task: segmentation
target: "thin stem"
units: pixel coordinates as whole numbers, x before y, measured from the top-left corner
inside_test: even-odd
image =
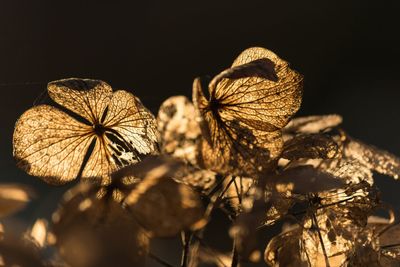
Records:
[[[395,243],[397,244],[392,244],[379,247],[382,249],[387,249],[395,247],[399,247],[400,245],[400,243]]]
[[[149,255],[149,257],[157,262],[162,265],[166,267],[175,267],[164,260],[162,259],[150,252]]]
[[[238,186],[236,182],[236,180],[234,177],[233,181],[237,195],[238,196],[239,206],[241,206],[242,202],[242,198],[241,191]],[[240,178],[241,180],[241,177]]]
[[[317,228],[317,232],[320,240],[322,249],[323,251],[326,264],[326,267],[330,267],[329,258],[328,258],[325,246],[323,240],[320,230],[319,225],[318,227],[318,222],[314,212],[312,212],[312,217],[316,227]]]
[[[201,246],[216,258],[217,260],[221,265],[222,266],[227,267],[222,260],[221,260],[219,255],[200,237],[194,234],[193,237],[199,242]]]
[[[231,267],[237,267],[239,263],[239,257],[236,247],[236,243],[234,239],[233,243],[232,254],[232,260]]]
[[[210,202],[207,207],[205,212],[204,217],[208,219],[210,216],[215,207],[217,207],[220,203],[225,193],[228,189],[231,184],[233,183],[234,179],[233,177],[229,182],[227,186],[223,189],[221,193],[217,194],[214,193],[214,195],[210,196]]]
[[[181,232],[182,236],[183,248],[181,262],[181,267],[187,267],[188,263],[188,258],[190,246],[191,236],[192,238],[192,233],[191,233],[187,231],[183,231]]]

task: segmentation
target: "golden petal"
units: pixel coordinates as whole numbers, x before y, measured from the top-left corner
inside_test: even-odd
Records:
[[[293,160],[303,158],[313,159],[317,158],[328,159],[334,158],[335,156],[339,156],[339,149],[337,144],[332,138],[327,135],[321,134],[310,134],[306,135],[298,135],[289,140],[285,142],[283,150],[281,157],[289,160]]]
[[[114,93],[108,107],[108,111],[103,123],[105,127],[115,130],[123,139],[125,143],[140,154],[150,154],[157,151],[157,143],[159,139],[159,134],[157,130],[157,125],[156,120],[149,110],[145,108],[139,99],[135,96],[127,91],[120,90],[115,92]]]
[[[326,172],[323,172],[308,165],[303,165],[283,170],[279,175],[273,176],[269,179],[275,183],[277,187],[291,184],[292,189],[289,191],[299,194],[304,194],[313,193],[335,189],[343,187],[346,184],[342,180]]]
[[[340,115],[334,114],[329,115],[311,116],[301,117],[295,118],[288,123],[283,130],[285,134],[286,133],[318,133],[323,131],[327,129],[333,128],[341,124],[343,119]]]
[[[96,141],[94,148],[82,173],[82,178],[104,178],[103,182],[108,182],[109,174],[120,167],[138,162],[142,154],[150,154],[158,152],[158,135],[156,121],[154,117],[142,104],[138,98],[126,91],[118,91],[113,94],[112,89],[107,83],[97,80],[71,78],[48,83],[48,90],[50,97],[57,103],[73,112],[87,124],[79,122],[65,113],[50,106],[44,105],[32,108],[22,115],[16,125],[14,136],[14,154],[18,162],[18,165],[30,174],[40,177],[49,183],[62,184],[77,177],[92,141]]]
[[[48,91],[49,95],[55,102],[81,116],[94,124],[99,123],[102,117],[104,112],[110,101],[112,96],[112,88],[105,82],[98,80],[71,78],[68,79],[64,79],[51,82],[48,85]]]
[[[261,48],[251,48],[244,51],[235,61],[231,68],[220,73],[209,84],[210,100],[206,101],[198,78],[193,85],[193,101],[202,118],[200,124],[205,141],[202,145],[202,159],[205,167],[217,172],[236,175],[253,176],[268,169],[281,151],[283,143],[280,129],[286,125],[291,117],[300,107],[302,92],[302,76],[288,67],[288,63],[282,60],[269,50]]]
[[[96,142],[92,152],[83,170],[82,174],[82,178],[93,178],[95,177],[103,179],[103,184],[109,183],[109,175],[118,168],[118,166],[115,161],[112,157],[108,150],[106,142],[104,137],[96,138]]]
[[[79,122],[63,112],[53,107],[46,105],[40,105],[30,109],[23,114],[16,123],[13,138],[14,156],[17,161],[17,165],[29,174],[40,177],[46,182],[54,184],[63,184],[76,178],[83,162],[84,157],[94,137],[91,127]]]
[[[349,143],[345,144],[344,153],[345,157],[355,159],[365,166],[370,169],[378,172],[382,174],[390,176],[398,180],[400,173],[400,158],[388,152],[378,148],[371,145],[364,144],[364,143],[355,139],[350,138]]]

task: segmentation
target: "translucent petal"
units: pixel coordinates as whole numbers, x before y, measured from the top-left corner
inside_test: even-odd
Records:
[[[140,154],[147,154],[154,153],[157,149],[157,144],[159,137],[156,121],[154,117],[148,109],[144,107],[140,100],[129,92],[120,90],[115,92],[112,97],[108,107],[108,111],[103,123],[105,127],[116,131],[123,139],[127,146],[131,146],[133,150]]]
[[[289,140],[285,142],[283,150],[281,157],[290,160],[305,158],[313,159],[316,158],[329,159],[333,158],[339,154],[339,150],[338,146],[334,140],[330,137],[326,135],[322,134],[309,134],[307,135],[298,135]]]
[[[16,123],[13,138],[14,156],[17,161],[17,165],[29,174],[39,177],[49,183],[58,184],[62,184],[75,179],[79,172],[85,155],[94,137],[91,127],[79,122],[63,112],[50,106],[45,105],[41,105],[32,108],[25,112]]]
[[[280,153],[283,145],[280,129],[286,125],[290,118],[300,107],[302,91],[302,76],[289,68],[287,62],[283,61],[270,51],[262,48],[251,48],[244,51],[233,64],[231,69],[223,71],[212,80],[209,85],[210,100],[206,99],[203,94],[199,79],[196,79],[193,85],[193,102],[201,117],[200,124],[204,138],[202,146],[202,162],[207,168],[223,174],[251,176],[270,168],[271,160],[277,157]],[[260,65],[261,60],[266,61]],[[271,66],[274,67],[271,73]]]
[[[119,168],[139,161],[143,155],[158,152],[158,132],[155,118],[142,104],[138,98],[126,91],[118,91],[113,94],[110,86],[103,81],[71,78],[52,82],[48,86],[49,94],[53,100],[62,106],[74,112],[84,123],[79,122],[58,109],[45,105],[35,107],[25,112],[17,122],[14,134],[14,152],[18,166],[33,175],[38,176],[50,183],[61,184],[76,178],[85,160],[86,165],[83,170],[82,177],[103,179],[103,183],[109,182],[109,174]],[[95,141],[94,149],[88,157],[87,163],[85,158],[90,144]]]
[[[373,170],[385,175],[391,176],[396,179],[398,179],[400,174],[400,158],[388,152],[354,139],[350,139],[350,141],[345,145],[344,154],[347,157],[355,159],[365,166],[372,170]]]
[[[103,179],[103,184],[106,184],[110,182],[109,175],[114,171],[118,169],[118,167],[107,146],[106,136],[102,138],[96,138],[96,142],[92,152],[83,170],[82,174],[82,178],[92,178],[97,177]]]
[[[320,171],[316,169],[309,165],[305,165],[303,166],[299,166],[287,169],[279,173],[278,175],[271,177],[271,181],[275,182],[277,187],[284,185],[288,186],[290,183],[290,191],[294,193],[300,194],[304,194],[313,193],[335,189],[342,187],[346,184],[341,180],[329,173]]]
[[[112,96],[112,88],[105,82],[98,80],[71,78],[50,82],[48,85],[48,91],[49,95],[55,102],[81,116],[94,124],[99,123],[105,110],[109,103]]]
[[[337,126],[341,124],[343,118],[339,115],[333,114],[331,115],[310,116],[304,117],[300,117],[292,119],[283,129],[284,133],[318,133],[323,131]]]

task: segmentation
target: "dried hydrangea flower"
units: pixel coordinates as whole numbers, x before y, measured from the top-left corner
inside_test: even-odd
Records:
[[[185,170],[185,174],[172,177],[177,181],[182,182],[204,192],[208,191],[216,182],[216,174],[211,171],[203,169],[195,169],[194,167],[198,166],[197,158],[198,156],[198,149],[201,139],[201,131],[195,115],[195,108],[188,98],[181,96],[173,96],[164,101],[160,107],[157,118],[158,129],[161,137],[160,142],[161,152],[170,155],[175,158],[182,160],[188,164],[187,170]]]
[[[180,175],[175,175],[173,178],[174,180],[187,185],[195,189],[195,190],[208,195],[209,192],[215,184],[217,180],[217,174],[214,172],[207,170],[202,169],[194,168],[190,166],[187,166],[185,172]]]
[[[354,251],[358,236],[364,229],[367,223],[367,218],[379,204],[379,198],[374,188],[366,182],[354,185],[350,185],[343,189],[332,190],[308,195],[305,197],[304,202],[307,207],[301,212],[292,213],[298,215],[303,214],[303,218],[299,222],[299,227],[291,233],[298,242],[285,244],[280,244],[282,251],[297,249],[293,253],[291,259],[307,263],[307,266],[341,266],[345,264]],[[272,257],[276,251],[268,252],[267,249],[266,254],[267,260],[271,258],[275,259],[277,256]],[[269,249],[277,246],[276,245],[268,245]],[[287,261],[287,258],[281,260]]]
[[[180,164],[174,161],[166,160],[162,157],[149,157],[140,163],[120,170],[118,176],[125,175],[139,177],[141,180],[129,193],[123,201],[124,206],[129,210],[140,224],[147,229],[152,236],[162,237],[173,236],[184,230],[195,230],[203,227],[206,223],[204,217],[204,210],[199,195],[187,185],[179,183],[171,179],[179,170]]]
[[[144,266],[149,244],[149,238],[145,231],[136,221],[131,214],[122,208],[120,204],[116,201],[108,194],[100,198],[97,196],[98,186],[86,183],[82,183],[66,193],[62,204],[58,210],[53,215],[53,225],[52,230],[56,239],[56,245],[61,256],[65,261],[75,267],[81,267],[136,266]]]
[[[113,93],[112,89],[107,83],[98,80],[80,79],[71,78],[52,82],[48,84],[48,92],[51,99],[64,108],[65,112],[55,107],[48,105],[35,106],[24,113],[16,123],[13,139],[14,156],[17,161],[17,165],[29,174],[40,177],[46,182],[54,184],[63,184],[76,178],[82,168],[82,178],[97,177],[106,178],[103,182],[107,183],[109,174],[120,167],[139,161],[142,155],[154,153],[157,149],[158,136],[155,118],[142,104],[138,98],[126,91],[120,90]],[[93,141],[95,145],[86,163],[82,166],[86,155]],[[76,118],[69,115],[71,111]]]
[[[265,226],[270,225],[290,214],[289,210],[299,201],[298,197],[303,197],[311,194],[315,194],[326,191],[341,188],[345,186],[345,182],[329,173],[323,172],[309,165],[300,165],[281,170],[277,170],[277,173],[268,177],[268,185],[266,189],[266,201],[271,202],[271,207],[266,213],[264,224]]]
[[[288,63],[281,59],[271,51],[263,48],[250,48],[241,53],[230,68],[214,77],[208,86],[209,99],[205,98],[199,79],[195,79],[193,86],[193,101],[199,116],[203,139],[202,143],[201,160],[205,167],[222,174],[240,175],[252,177],[271,168],[272,161],[280,154],[283,144],[281,130],[288,122],[290,118],[300,107],[302,91],[302,76],[289,68]]]
[[[164,101],[160,107],[157,118],[158,129],[161,136],[161,152],[172,155],[172,156],[183,160],[193,165],[197,166],[197,160],[198,146],[200,141],[201,133],[200,127],[196,119],[194,106],[186,96],[173,96]]]
[[[330,145],[328,141],[325,142],[325,152],[323,148],[323,142],[302,150],[306,151],[309,150],[308,154],[308,159],[318,158],[311,154],[325,153],[334,156],[330,157],[324,157],[319,155],[320,160],[307,161],[300,164],[312,164],[322,170],[330,172],[338,172],[337,176],[346,177],[348,181],[361,180],[358,178],[363,177],[373,183],[373,176],[372,171],[374,171],[397,179],[400,174],[400,158],[388,152],[371,145],[368,145],[358,140],[353,138],[343,131],[339,129],[338,131],[333,131],[328,133],[330,137],[336,144],[337,148],[333,150],[334,144]],[[301,149],[292,149],[293,145],[286,145],[290,148],[285,149],[290,153],[301,155]],[[287,135],[288,140],[285,142],[288,144],[297,143],[294,141],[296,137]],[[317,152],[313,151],[320,146],[322,147]],[[292,157],[291,159],[297,159],[300,157]],[[303,135],[306,136],[313,136],[311,135]]]

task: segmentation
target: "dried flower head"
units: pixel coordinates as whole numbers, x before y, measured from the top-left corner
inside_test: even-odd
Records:
[[[82,169],[82,178],[95,177],[106,178],[105,184],[110,173],[123,166],[140,161],[141,155],[154,153],[157,149],[157,143],[158,137],[155,118],[142,104],[138,98],[128,92],[120,90],[113,93],[112,89],[107,83],[98,80],[80,79],[71,78],[52,82],[48,84],[48,92],[50,97],[66,111],[47,105],[35,106],[24,113],[16,123],[13,139],[14,155],[17,161],[17,165],[31,175],[38,176],[48,183],[57,184],[63,184],[76,178]],[[90,146],[94,141],[94,147],[83,167],[82,165]],[[71,111],[76,118],[69,115]]]
[[[213,78],[208,87],[209,98],[205,98],[199,78],[195,80],[193,86],[193,102],[200,116],[200,122],[203,138],[201,152],[201,159],[205,167],[212,170],[223,174],[242,175],[251,177],[270,168],[272,160],[276,158],[281,152],[283,144],[281,134],[281,130],[288,122],[290,118],[300,107],[302,91],[302,76],[289,68],[288,63],[281,59],[271,51],[263,48],[250,48],[241,53],[230,68],[222,72]]]
[[[197,165],[198,146],[200,141],[201,131],[195,115],[195,109],[192,103],[185,96],[173,96],[164,101],[160,107],[157,118],[158,127],[161,137],[161,151],[172,156],[183,160],[193,165]]]
[[[140,163],[120,170],[117,175],[125,175],[139,177],[141,180],[129,193],[123,201],[124,206],[128,209],[140,224],[149,231],[151,235],[160,237],[173,236],[184,230],[194,230],[203,227],[206,222],[203,218],[204,210],[199,195],[187,185],[178,183],[172,179],[175,173],[179,173],[181,168],[185,168],[185,166],[176,161],[163,157],[149,157]]]
[[[63,203],[60,207],[53,215],[53,225],[52,230],[56,239],[56,245],[61,256],[65,261],[75,267],[128,266],[143,266],[148,249],[149,239],[145,231],[136,221],[131,214],[122,208],[120,204],[108,195],[99,198],[97,194],[98,186],[86,183],[81,183],[76,187],[67,192],[64,198]]]

